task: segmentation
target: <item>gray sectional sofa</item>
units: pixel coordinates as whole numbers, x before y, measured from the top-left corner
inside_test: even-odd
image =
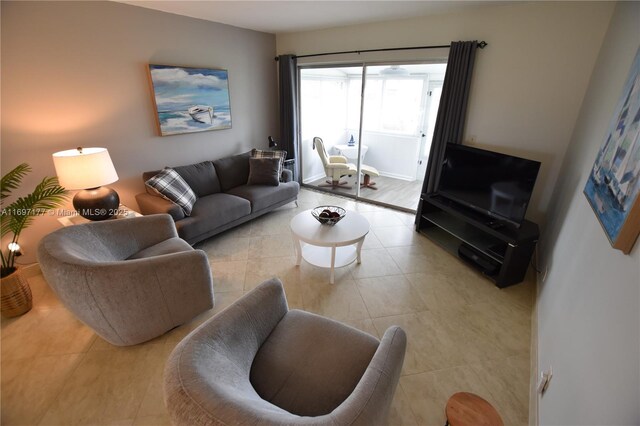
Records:
[[[291,171],[284,169],[279,186],[255,185],[248,185],[250,151],[235,156],[173,168],[187,183],[198,197],[188,218],[179,205],[149,191],[135,196],[142,214],[146,215],[150,214],[167,213],[174,219],[179,236],[191,245],[266,213],[285,204],[296,201],[300,186],[293,180]],[[143,173],[142,177],[145,182],[161,171],[157,170]]]

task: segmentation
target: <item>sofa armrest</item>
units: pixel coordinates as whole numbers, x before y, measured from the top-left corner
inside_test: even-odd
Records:
[[[158,214],[169,214],[175,222],[186,217],[181,207],[174,203],[159,196],[153,195],[146,193],[141,193],[136,195],[136,200],[143,215]]]
[[[345,156],[339,155],[332,155],[330,156],[329,157],[329,163],[347,163],[347,159]]]
[[[282,172],[281,176],[282,178],[282,182],[289,182],[293,181],[293,173],[292,171],[287,169],[283,169]]]

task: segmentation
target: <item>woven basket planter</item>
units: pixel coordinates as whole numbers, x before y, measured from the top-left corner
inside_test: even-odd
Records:
[[[0,302],[0,309],[2,316],[9,318],[21,315],[32,309],[32,294],[28,282],[19,269],[6,277],[1,279],[0,284],[1,295]]]

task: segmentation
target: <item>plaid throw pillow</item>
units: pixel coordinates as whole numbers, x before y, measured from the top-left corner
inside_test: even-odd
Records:
[[[254,148],[251,152],[251,158],[278,158],[280,159],[278,171],[278,176],[280,181],[282,181],[282,171],[284,167],[284,162],[287,156],[287,152],[284,150],[267,151],[259,150]]]
[[[162,171],[145,182],[146,185],[155,190],[164,198],[177,204],[182,208],[186,216],[190,216],[194,204],[197,198],[194,192],[179,174],[173,168],[165,167]]]

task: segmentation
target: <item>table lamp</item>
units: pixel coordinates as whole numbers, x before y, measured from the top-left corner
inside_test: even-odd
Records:
[[[79,147],[75,149],[58,152],[53,154],[53,161],[60,184],[67,189],[76,189],[81,190],[73,197],[73,206],[82,217],[94,221],[98,221],[108,219],[114,215],[119,206],[119,196],[113,189],[103,186],[118,181],[118,176],[110,157],[107,149],[98,147],[88,148]]]
[[[275,148],[279,145],[278,144],[274,139],[272,136],[268,136],[269,147],[271,148]]]

